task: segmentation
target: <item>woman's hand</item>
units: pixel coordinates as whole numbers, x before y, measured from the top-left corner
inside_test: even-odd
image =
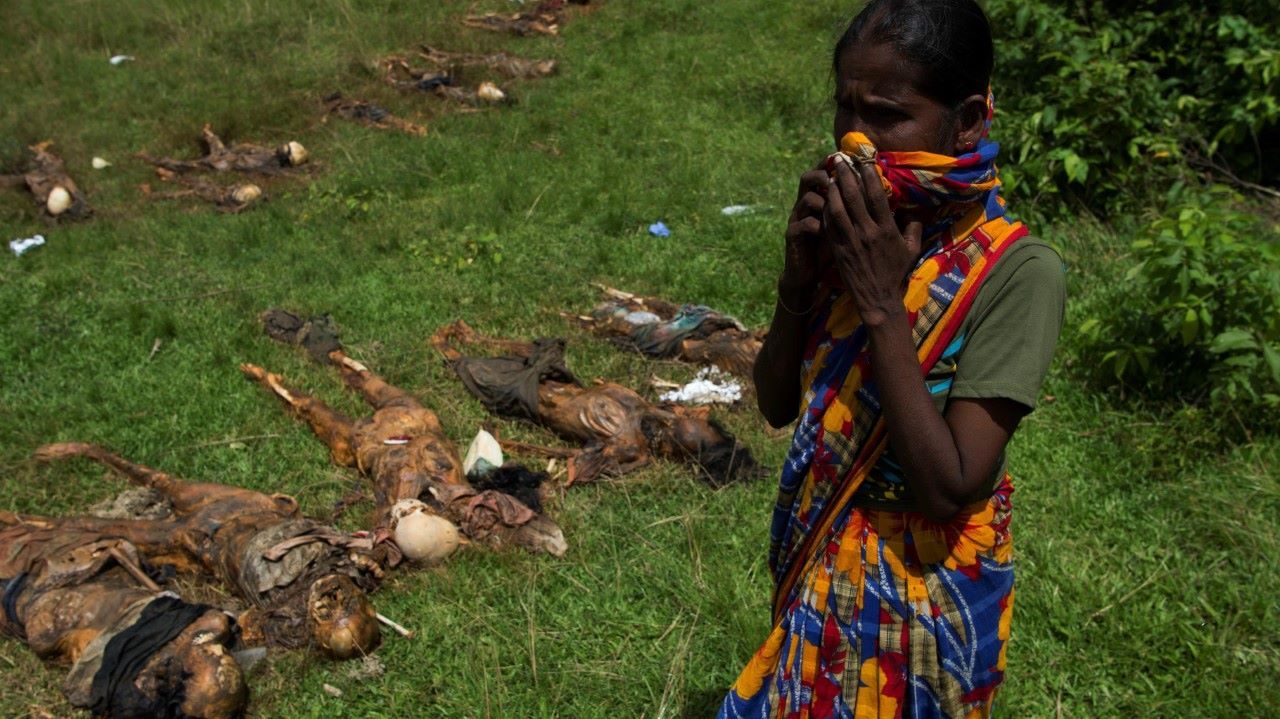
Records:
[[[831,244],[834,264],[865,324],[875,326],[904,312],[903,299],[907,281],[921,253],[922,223],[913,220],[900,229],[874,167],[860,164],[856,172],[848,162],[836,162],[835,179],[826,198],[824,214],[826,235]]]
[[[784,269],[778,283],[779,294],[789,307],[808,306],[820,278],[822,269],[819,257],[819,249],[822,239],[822,221],[829,181],[824,162],[801,176],[796,202],[787,224]]]

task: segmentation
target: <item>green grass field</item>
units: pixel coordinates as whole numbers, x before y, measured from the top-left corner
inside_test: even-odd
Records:
[[[0,256],[0,508],[43,513],[78,512],[123,486],[87,462],[40,468],[27,459],[34,447],[55,440],[93,441],[179,475],[296,494],[307,512],[324,513],[355,481],[303,427],[237,372],[239,362],[260,363],[353,415],[363,411],[334,375],[260,336],[255,315],[271,305],[334,314],[352,354],[434,406],[454,440],[465,445],[486,416],[425,344],[435,326],[460,317],[492,335],[566,335],[577,374],[644,386],[651,375],[687,380],[695,369],[624,355],[570,327],[558,314],[591,306],[593,281],[720,308],[755,326],[768,321],[794,179],[828,150],[828,51],[853,8],[846,2],[600,0],[590,12],[572,12],[560,38],[521,39],[460,28],[465,11],[514,8],[505,0],[469,2],[94,2],[7,0],[0,31],[0,162],[18,165],[26,144],[50,138],[97,211],[89,222],[46,227],[22,192],[0,191],[0,240],[44,232],[49,244],[20,258]],[[1280,571],[1280,442],[1268,437],[1223,451],[1191,411],[1160,416],[1084,386],[1071,371],[1073,326],[1105,287],[1122,280],[1129,228],[1067,219],[1034,229],[1060,247],[1069,267],[1071,300],[1061,353],[1044,392],[1053,397],[1025,422],[1012,445],[1019,580],[1008,679],[998,710],[1005,717],[1269,717],[1280,704]],[[764,563],[773,480],[713,492],[676,465],[658,464],[621,480],[576,488],[553,504],[572,548],[564,559],[466,550],[438,569],[400,573],[376,596],[380,610],[417,631],[413,641],[386,636],[381,677],[355,679],[349,668],[295,654],[275,656],[252,676],[254,717],[706,717],[767,630],[769,581]],[[305,179],[269,182],[267,204],[235,216],[192,202],[146,200],[137,185],[155,179],[133,152],[191,156],[204,121],[232,140],[305,143],[319,170]],[[445,113],[435,98],[398,95],[379,83],[372,62],[424,42],[454,50],[503,50],[562,61],[558,78],[512,84],[518,105],[474,114]],[[0,716],[70,716],[58,689],[64,670],[43,664],[15,640],[0,641]],[[339,120],[320,123],[319,99],[334,90],[377,101],[431,127],[425,138],[375,131]],[[788,443],[746,406],[717,416],[774,468]],[[506,435],[546,444],[555,440],[537,428],[505,422]],[[674,230],[670,238],[652,238],[644,227],[661,218]],[[754,215],[722,217],[728,204],[756,204]],[[101,172],[88,168],[94,154],[115,163]],[[106,62],[116,52],[138,57],[117,68]]]

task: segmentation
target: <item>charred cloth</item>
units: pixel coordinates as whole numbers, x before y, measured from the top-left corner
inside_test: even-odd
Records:
[[[471,480],[472,485],[479,491],[493,490],[511,495],[539,514],[543,511],[540,488],[549,477],[545,472],[532,470],[517,464],[507,464],[483,473]]]

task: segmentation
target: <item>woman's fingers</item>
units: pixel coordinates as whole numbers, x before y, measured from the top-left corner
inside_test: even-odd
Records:
[[[822,227],[822,221],[817,217],[811,216],[805,218],[797,223],[799,233],[801,237],[816,237],[821,235]]]
[[[893,221],[893,215],[880,176],[872,164],[864,164],[859,167],[859,174],[863,184],[866,203],[870,217],[875,223],[882,226]]]
[[[798,214],[802,216],[809,215],[820,215],[826,203],[826,199],[824,195],[812,191],[803,195],[797,203],[797,207],[801,210]]]
[[[912,220],[907,223],[903,236],[908,251],[912,257],[918,257],[922,248],[923,224],[920,220]]]
[[[803,196],[809,193],[813,193],[824,194],[829,181],[827,173],[823,170],[812,170],[803,174],[800,179],[798,196]]]
[[[851,168],[850,163],[844,162],[838,162],[836,171],[837,184],[840,188],[840,195],[846,210],[864,240],[870,239],[871,231],[875,226],[870,217],[866,204],[865,196],[866,192],[858,176]]]

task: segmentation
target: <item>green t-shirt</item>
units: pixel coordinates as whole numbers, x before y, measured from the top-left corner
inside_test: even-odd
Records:
[[[944,413],[952,399],[1006,398],[1034,409],[1052,359],[1062,326],[1065,304],[1065,270],[1058,252],[1041,240],[1024,236],[1002,256],[986,278],[955,337],[924,380],[940,413]],[[903,511],[915,505],[898,463],[890,451],[883,456],[854,497],[855,505]],[[997,462],[988,486],[993,489],[1007,468],[1003,453]]]

